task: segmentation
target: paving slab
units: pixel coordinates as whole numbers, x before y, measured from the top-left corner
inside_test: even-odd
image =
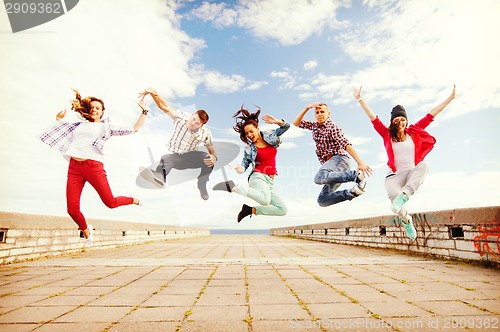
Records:
[[[137,331],[215,331],[245,331],[249,332],[272,331],[438,331],[500,331],[500,270],[383,250],[260,235],[222,235],[199,238],[160,242],[103,250],[90,250],[77,254],[0,266],[0,331],[94,331],[98,332]]]

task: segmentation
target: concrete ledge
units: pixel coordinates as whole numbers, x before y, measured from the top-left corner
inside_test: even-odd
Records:
[[[278,236],[287,236],[310,240],[381,248],[385,248],[423,253],[445,258],[484,261],[500,264],[500,206],[460,209],[420,213],[412,214],[414,224],[417,231],[417,238],[413,240],[408,239],[399,219],[394,215],[327,223],[277,228],[271,229],[271,235]]]
[[[49,257],[78,252],[88,249],[80,232],[72,220],[68,217],[61,217],[0,212],[0,265],[20,261]],[[210,231],[206,229],[179,227],[164,225],[147,224],[123,222],[93,219],[89,219],[88,223],[94,227],[94,243],[91,249],[102,249],[126,245],[131,245],[157,241],[204,236],[210,236]]]

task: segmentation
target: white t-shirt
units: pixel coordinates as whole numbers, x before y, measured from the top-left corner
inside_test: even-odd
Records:
[[[402,170],[413,169],[415,166],[414,159],[415,161],[415,146],[410,136],[406,134],[406,140],[403,142],[392,142],[392,146],[394,154],[395,167],[398,171]]]
[[[83,122],[77,126],[73,132],[73,137],[69,147],[65,154],[68,156],[78,158],[85,159],[89,159],[98,161],[103,162],[104,156],[92,143],[102,136],[104,133],[104,123],[100,122],[96,123],[90,122]]]

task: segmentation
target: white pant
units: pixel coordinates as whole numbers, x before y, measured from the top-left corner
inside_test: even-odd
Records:
[[[428,164],[422,160],[415,168],[401,171],[396,171],[396,173],[392,173],[387,176],[385,182],[385,186],[388,197],[391,202],[395,199],[394,198],[402,192],[409,196],[413,195],[423,182],[425,178],[428,171]]]

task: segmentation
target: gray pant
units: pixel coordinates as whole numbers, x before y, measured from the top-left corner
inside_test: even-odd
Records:
[[[422,160],[415,168],[406,170],[398,171],[395,173],[391,173],[386,177],[385,184],[386,191],[388,195],[389,200],[392,202],[396,196],[402,192],[410,196],[414,194],[418,189],[425,179],[428,171],[428,164]],[[404,215],[406,214],[404,208],[400,214]]]

